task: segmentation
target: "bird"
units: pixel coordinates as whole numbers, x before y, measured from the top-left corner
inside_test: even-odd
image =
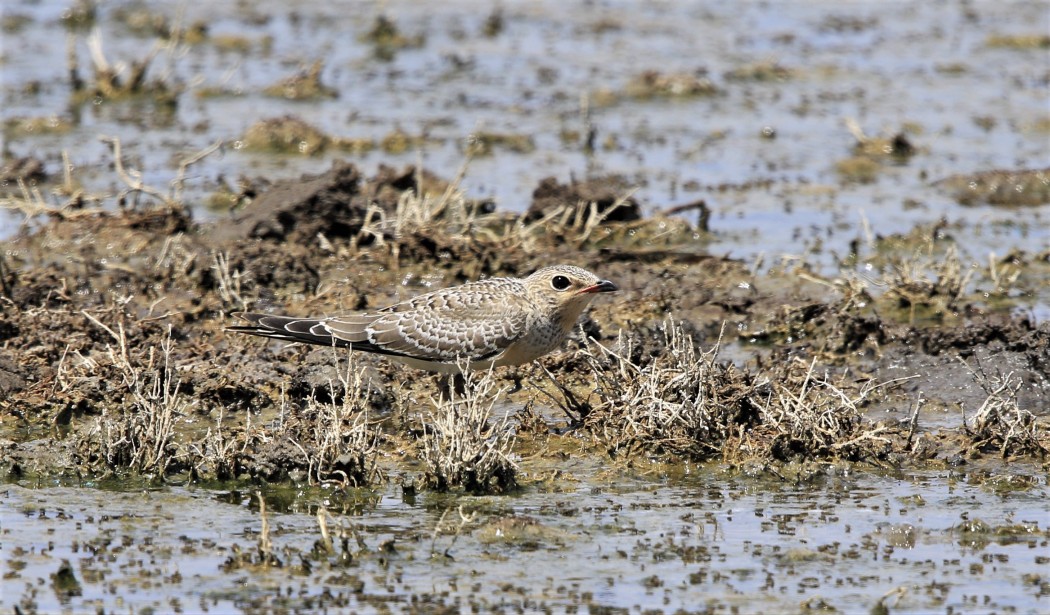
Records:
[[[243,312],[233,314],[251,324],[228,327],[228,331],[293,342],[348,348],[381,355],[415,368],[450,375],[461,375],[465,372],[528,363],[555,350],[564,342],[584,310],[596,295],[620,290],[614,283],[577,266],[555,265],[542,268],[524,278],[494,277],[430,292],[381,309],[324,318],[303,318]]]

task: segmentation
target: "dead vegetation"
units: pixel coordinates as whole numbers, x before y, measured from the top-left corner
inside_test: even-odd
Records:
[[[993,170],[969,174],[955,175],[939,180],[936,184],[944,189],[962,205],[975,205],[984,203],[1000,206],[1037,206],[1050,202],[1050,168],[1042,169]]]
[[[641,99],[660,98],[685,98],[716,95],[720,91],[706,74],[705,70],[699,70],[694,73],[665,73],[655,70],[650,70],[635,76],[629,81],[625,88],[625,92],[628,96]]]
[[[894,450],[895,440],[889,437],[901,435],[898,426],[873,423],[864,417],[864,407],[878,391],[899,381],[876,383],[866,377],[854,382],[845,374],[839,377],[817,373],[815,361],[807,362],[797,360],[781,364],[772,372],[767,386],[762,386],[755,403],[759,408],[760,424],[743,438],[741,450],[754,457],[783,460],[821,458],[835,458],[853,461],[878,461]]]
[[[999,257],[994,253],[979,256],[967,253],[966,248],[954,239],[952,226],[943,220],[934,224],[916,228],[910,234],[885,237],[873,243],[875,252],[864,260],[881,270],[877,277],[854,273],[849,276],[850,284],[868,294],[883,309],[907,315],[902,320],[911,323],[926,319],[944,320],[970,306],[988,306],[1000,299],[1022,290],[1027,283],[1018,253]]]
[[[974,274],[974,269],[964,266],[954,245],[949,245],[943,256],[934,259],[928,251],[924,255],[916,254],[912,257],[892,258],[890,266],[890,270],[884,277],[882,283],[886,289],[886,296],[895,300],[900,308],[909,310],[910,320],[914,320],[916,311],[933,307],[935,311],[949,310],[955,307],[966,291]]]
[[[1044,460],[1050,451],[1050,425],[1040,420],[1031,412],[1019,407],[1017,395],[1024,382],[1013,373],[989,375],[978,361],[975,367],[969,367],[975,380],[988,395],[979,408],[969,417],[963,416],[963,430],[970,442],[971,454],[994,451],[1004,459],[1015,457],[1034,456]]]
[[[642,341],[622,333],[614,350],[593,344],[582,352],[595,381],[594,393],[584,400],[564,388],[561,406],[616,457],[628,457],[637,453],[663,460],[686,459],[696,461],[719,459],[733,464],[752,459],[788,461],[799,459],[836,458],[854,461],[883,459],[892,449],[893,441],[886,435],[898,432],[895,426],[876,425],[863,417],[863,406],[876,391],[890,383],[877,384],[863,378],[860,383],[816,372],[815,362],[788,361],[764,372],[742,369],[718,360],[719,342],[704,351],[682,323],[668,320],[661,326],[662,337],[655,352],[639,352]]]
[[[505,391],[497,388],[492,370],[465,375],[462,394],[452,390],[448,399],[439,401],[427,420],[428,433],[423,437],[421,459],[426,466],[425,479],[428,485],[442,492],[459,486],[473,493],[502,493],[516,487],[516,465],[511,452],[514,442],[514,433],[507,415],[493,418],[493,409]]]
[[[707,459],[720,455],[726,442],[757,419],[756,410],[747,395],[754,385],[748,375],[733,367],[717,361],[718,345],[702,352],[680,322],[668,320],[661,325],[662,347],[653,354],[642,353],[641,340],[622,332],[614,349],[593,345],[583,350],[583,356],[595,379],[595,401],[574,409],[585,428],[607,446],[611,454],[627,456],[637,449],[661,458]]]
[[[386,479],[378,462],[383,435],[379,416],[390,411],[391,397],[373,387],[349,352],[343,360],[333,348],[325,373],[327,383],[297,399],[291,399],[288,393],[289,383],[281,382],[276,416],[265,422],[253,418],[254,410],[249,409],[241,418],[226,416],[222,405],[214,409],[217,419],[204,436],[188,445],[194,475],[201,478],[213,476],[223,480],[248,479],[276,482],[290,479],[305,485],[338,485],[345,489],[367,486],[382,482]]]
[[[159,53],[175,54],[176,41],[158,41],[141,58],[128,62],[110,62],[104,52],[101,32],[96,29],[86,39],[91,60],[92,76],[88,81],[81,77],[76,52],[75,39],[71,39],[69,47],[69,73],[72,84],[74,101],[82,103],[98,98],[109,100],[147,99],[153,102],[159,110],[175,107],[182,87],[170,80],[163,78],[147,79],[148,70]]]
[[[423,47],[427,39],[424,34],[407,35],[402,33],[395,20],[383,14],[378,14],[372,27],[362,38],[373,46],[373,52],[377,59],[388,61],[392,60],[397,52],[406,49],[411,49]]]
[[[281,117],[262,120],[250,126],[235,147],[244,147],[250,150],[266,152],[311,155],[323,152],[333,141],[332,137],[298,117],[288,115]]]
[[[348,352],[345,367],[340,370],[338,355],[334,359],[339,382],[328,381],[328,399],[320,402],[314,395],[307,398],[305,406],[293,416],[282,405],[280,422],[272,432],[274,438],[284,438],[301,453],[309,484],[335,480],[346,486],[362,486],[372,484],[383,477],[376,463],[380,436],[373,421],[369,418],[371,409],[384,403],[365,381],[361,371],[355,368],[352,354]]]
[[[124,186],[110,199],[120,210],[116,213],[104,203],[104,197],[85,193],[79,186],[71,171],[72,167],[66,157],[64,167],[66,171],[62,184],[49,195],[45,195],[39,188],[30,186],[20,178],[17,182],[18,192],[0,194],[0,207],[24,216],[22,231],[26,230],[30,224],[44,219],[74,223],[92,223],[107,222],[112,225],[153,231],[167,234],[166,240],[170,241],[189,228],[191,216],[181,200],[189,169],[220,149],[223,143],[217,142],[180,160],[176,174],[172,178],[166,190],[143,182],[141,170],[125,165],[122,142],[119,138],[103,136],[99,138],[112,149],[114,171]]]
[[[848,118],[845,125],[855,141],[851,156],[838,161],[834,168],[845,182],[868,183],[875,181],[879,174],[887,164],[904,164],[918,152],[905,131],[901,130],[891,136],[868,136],[854,118]]]
[[[324,66],[322,61],[316,61],[308,67],[303,67],[295,74],[282,80],[275,84],[264,89],[264,95],[291,100],[313,100],[338,97],[338,92],[322,83],[321,76]]]
[[[109,382],[120,388],[110,403],[102,405],[100,414],[79,445],[80,454],[88,464],[100,460],[109,471],[132,470],[139,473],[163,477],[172,469],[179,452],[176,435],[176,426],[192,409],[196,403],[179,392],[180,383],[173,357],[174,344],[169,326],[166,337],[161,342],[159,354],[153,347],[133,355],[122,323],[118,323],[115,330],[84,311],[84,316],[114,339],[100,357],[78,355],[78,363],[66,378],[83,380],[97,378],[99,373],[109,377],[120,375]]]

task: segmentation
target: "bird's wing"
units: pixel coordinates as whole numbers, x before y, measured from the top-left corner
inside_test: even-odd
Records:
[[[463,359],[481,360],[495,356],[525,333],[531,306],[522,293],[506,292],[494,284],[473,283],[458,287],[436,291],[376,312],[335,317],[323,320],[324,325],[334,337],[351,342],[356,347],[369,347],[374,351],[435,361],[450,362]]]

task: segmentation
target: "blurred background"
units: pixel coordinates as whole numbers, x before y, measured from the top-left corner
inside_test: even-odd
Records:
[[[126,186],[114,171],[111,137],[120,139],[124,165],[149,185],[168,191],[181,163],[206,150],[210,153],[188,169],[180,196],[201,219],[224,217],[245,185],[328,170],[333,160],[351,160],[370,175],[381,165],[418,165],[450,180],[463,171],[461,186],[469,197],[491,199],[502,210],[525,211],[539,180],[621,176],[650,212],[703,199],[711,209],[710,234],[699,239],[707,251],[745,259],[804,256],[819,267],[832,267],[850,252],[850,243],[948,219],[978,261],[1009,246],[1036,252],[1050,245],[1046,181],[1039,192],[1026,183],[996,204],[982,172],[1033,170],[1050,166],[1048,88],[1050,77],[1050,15],[1042,2],[503,2],[89,2],[14,0],[3,5],[3,173],[0,197],[19,193],[19,177],[59,205],[73,189],[105,200]],[[16,232],[23,217],[5,209],[0,212],[0,238]]]

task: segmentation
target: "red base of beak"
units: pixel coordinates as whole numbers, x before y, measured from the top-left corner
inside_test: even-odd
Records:
[[[615,284],[608,280],[603,280],[598,283],[579,290],[578,294],[590,293],[611,292],[619,290]]]

